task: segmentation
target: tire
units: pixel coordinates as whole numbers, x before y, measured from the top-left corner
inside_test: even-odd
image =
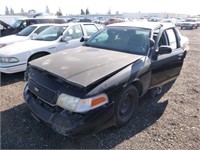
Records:
[[[120,127],[121,126],[125,125],[133,116],[135,111],[136,111],[138,104],[138,93],[137,89],[133,86],[128,86],[122,91],[121,91],[117,97],[116,101],[114,103],[114,113],[116,121],[116,126]]]

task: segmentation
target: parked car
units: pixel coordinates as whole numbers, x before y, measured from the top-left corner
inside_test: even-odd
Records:
[[[112,18],[108,19],[105,23],[105,25],[107,25],[115,23],[124,22],[124,20],[120,18]]]
[[[135,111],[140,97],[146,93],[150,89],[157,88],[161,91],[164,84],[176,79],[180,73],[188,48],[188,44],[181,44],[182,37],[175,26],[169,24],[133,22],[131,23],[126,22],[109,25],[104,28],[93,35],[90,39],[82,38],[81,41],[85,41],[83,46],[73,49],[65,50],[30,62],[27,70],[28,80],[24,90],[24,98],[33,115],[36,120],[44,122],[61,134],[66,135],[82,134],[96,132],[114,125],[117,126],[123,126],[135,115]],[[188,43],[188,39],[184,42]]]
[[[198,28],[198,24],[197,19],[191,18],[186,19],[184,22],[181,23],[180,28],[182,29],[186,28],[184,29],[189,29],[187,28],[191,29],[195,28],[196,30]]]
[[[34,24],[36,25],[31,25],[23,29],[23,30],[16,34],[12,35],[5,36],[0,38],[0,48],[1,48],[10,44],[17,42],[26,40],[31,38],[35,36],[41,32],[45,29],[50,26],[54,25],[56,24]]]
[[[69,24],[64,24],[56,25],[49,27],[43,31],[33,38],[29,40],[18,42],[12,44],[1,48],[0,53],[0,72],[7,73],[14,73],[18,72],[25,71],[27,66],[27,62],[52,53],[71,48],[73,48],[83,45],[80,41],[81,37],[83,36],[88,37],[90,36],[99,30],[98,26],[96,24],[92,23],[67,23]]]
[[[1,20],[0,21],[0,37],[1,37],[12,34],[13,30],[12,26],[5,22]]]
[[[64,23],[68,23],[67,22],[64,18],[21,18],[23,19],[18,19],[11,25],[9,25],[9,29],[5,28],[0,32],[2,32],[1,36],[4,36],[18,33],[19,32],[30,25],[37,24],[52,23],[60,24]]]
[[[88,18],[83,18],[78,21],[80,22],[92,22],[92,20]]]
[[[176,20],[178,19],[172,18],[167,18],[169,19],[164,19],[160,21],[163,23],[173,23],[171,24],[176,25],[178,21]]]

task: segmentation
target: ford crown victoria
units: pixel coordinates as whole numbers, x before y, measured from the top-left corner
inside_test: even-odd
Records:
[[[139,23],[135,22],[130,23],[120,23],[109,25],[104,28],[93,35],[90,39],[82,38],[85,42],[82,47],[67,50],[40,58],[31,62],[27,70],[28,80],[24,90],[24,98],[33,115],[36,120],[43,122],[58,132],[64,135],[71,135],[97,132],[111,126],[124,126],[135,114],[139,99],[143,95],[150,89],[155,88],[161,89],[164,84],[176,79],[180,73],[183,63],[185,57],[188,49],[188,39],[180,34],[175,26],[170,24],[150,23]]]

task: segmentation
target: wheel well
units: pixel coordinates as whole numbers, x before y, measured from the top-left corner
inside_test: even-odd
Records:
[[[28,60],[28,62],[37,58],[50,54],[51,53],[45,52],[37,52],[39,53],[35,53],[30,56]]]
[[[139,96],[141,96],[143,93],[143,87],[141,82],[139,81],[135,81],[131,83],[133,85],[137,88]]]

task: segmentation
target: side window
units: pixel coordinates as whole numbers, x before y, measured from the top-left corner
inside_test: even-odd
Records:
[[[39,19],[38,22],[41,23],[51,23],[49,19]]]
[[[55,23],[61,24],[64,23],[68,23],[63,19],[53,19],[52,22]]]
[[[166,32],[163,32],[159,41],[158,44],[159,47],[163,45],[169,45],[167,41]]]
[[[41,26],[43,27],[39,27],[34,33],[38,34],[48,27],[50,26]]]
[[[84,24],[84,27],[86,32],[88,36],[90,36],[98,31],[98,30],[96,26],[92,24]]]
[[[28,26],[27,21],[25,20],[21,22],[23,23],[20,24],[20,28],[23,29]]]
[[[36,24],[36,20],[29,20],[28,23],[28,25],[31,25]]]
[[[177,43],[176,36],[173,29],[168,29],[167,31],[166,29],[167,37],[168,35],[169,45],[170,45],[172,49],[176,49],[177,47]]]
[[[82,37],[83,35],[82,29],[80,25],[77,25],[70,27],[67,32],[65,36],[63,37],[67,37],[68,36],[72,38],[70,39],[77,39]]]

